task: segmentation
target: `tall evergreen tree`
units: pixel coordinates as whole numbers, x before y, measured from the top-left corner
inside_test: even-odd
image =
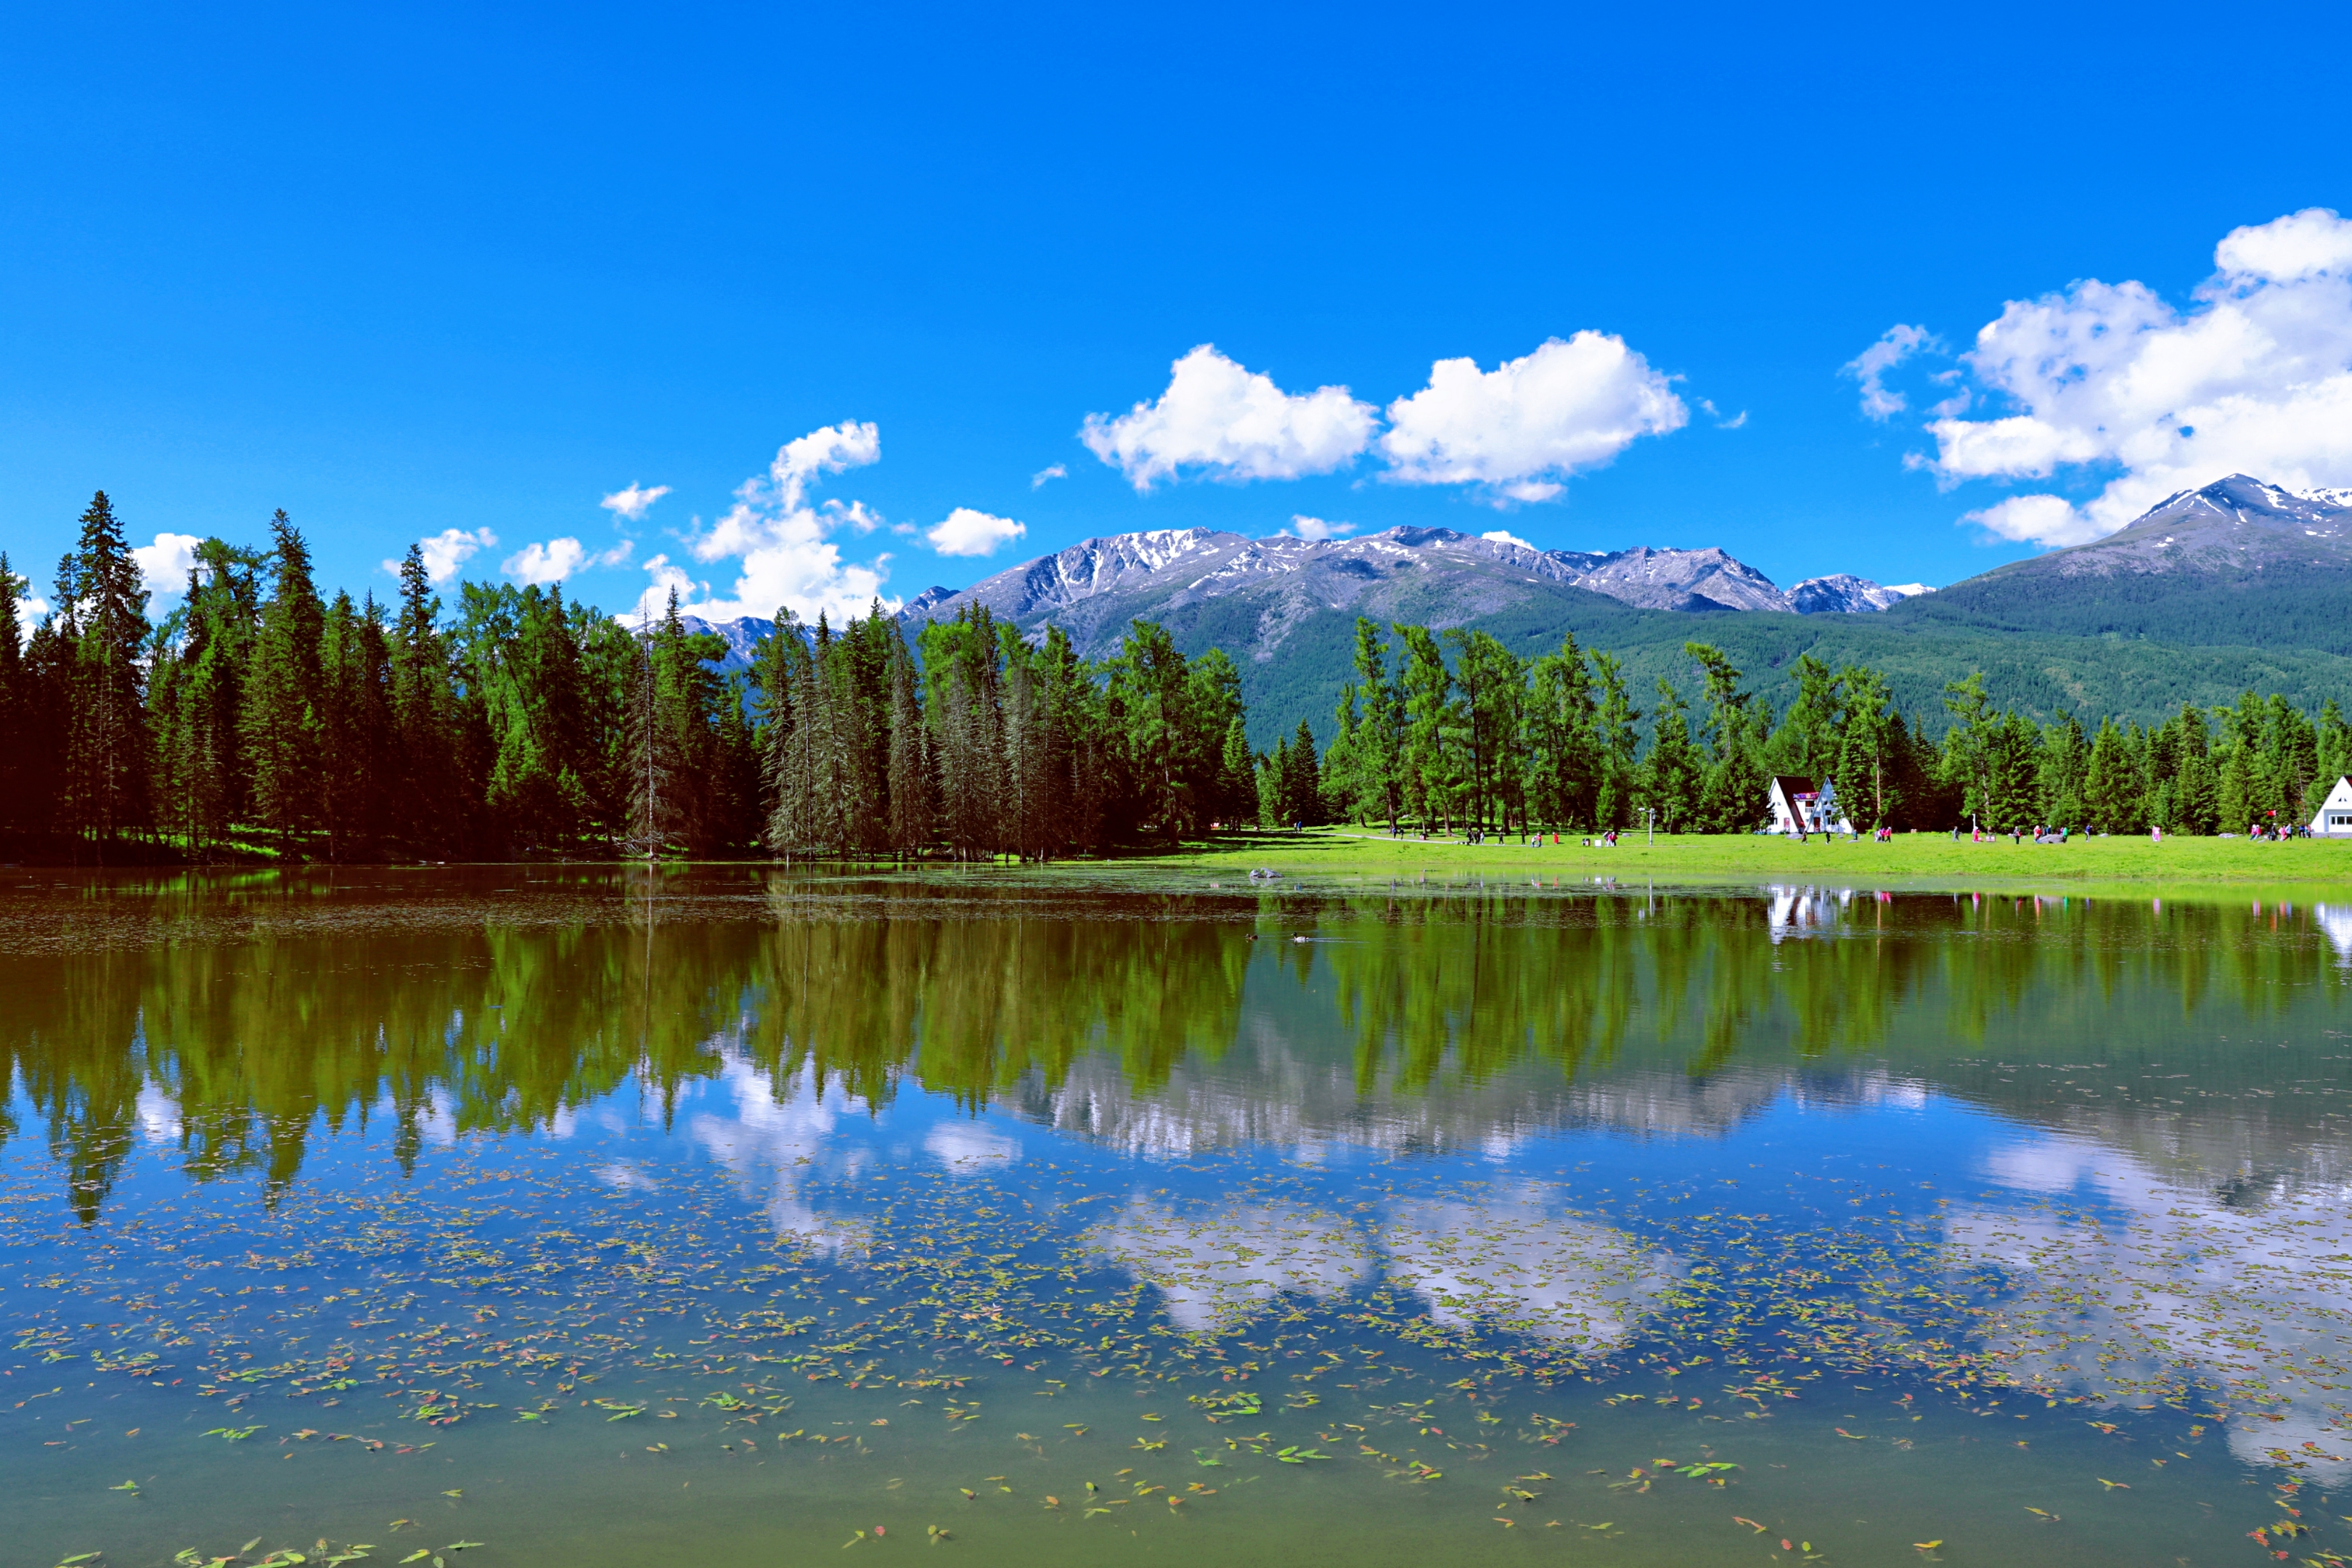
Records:
[[[1527,746],[1530,805],[1537,817],[1554,830],[1596,821],[1601,784],[1603,748],[1592,677],[1572,633],[1568,633],[1559,652],[1540,657],[1534,663],[1527,721]]]
[[[1402,791],[1403,808],[1428,827],[1434,823],[1449,827],[1454,808],[1455,781],[1448,733],[1455,729],[1453,680],[1437,637],[1425,627],[1399,625],[1393,628],[1405,644],[1404,665],[1399,679],[1404,713],[1404,730],[1401,760]]]
[[[1360,702],[1361,738],[1356,750],[1354,765],[1360,797],[1367,803],[1366,816],[1384,818],[1394,833],[1403,808],[1402,780],[1405,731],[1404,700],[1396,680],[1389,674],[1385,644],[1379,625],[1360,616],[1356,620],[1353,666]]]
[[[322,646],[324,612],[314,586],[308,544],[281,509],[271,518],[273,584],[254,644],[240,721],[250,773],[252,806],[257,821],[278,835],[282,848],[293,849],[296,838],[319,825],[323,707]]]
[[[58,595],[72,658],[65,719],[67,745],[63,801],[70,827],[103,845],[122,833],[147,826],[152,761],[145,708],[146,593],[109,498],[100,490],[81,517],[79,545],[60,573]]]
[[[893,625],[890,653],[888,757],[889,847],[902,857],[918,852],[929,844],[933,834],[933,784],[929,739],[917,690],[917,673],[910,652]]]
[[[446,644],[438,626],[440,608],[418,546],[411,544],[399,569],[400,596],[389,646],[391,721],[394,732],[396,773],[390,795],[392,828],[408,855],[440,859],[463,853],[469,845],[472,811],[459,764],[457,705]]]
[[[1688,704],[1666,678],[1659,677],[1656,683],[1659,703],[1654,714],[1652,749],[1643,764],[1639,805],[1654,814],[1656,829],[1669,832],[1690,827],[1699,807],[1704,758],[1693,742],[1688,729]]]
[[[12,570],[7,553],[0,551],[0,842],[29,830],[24,813],[31,793],[26,731],[31,697],[24,657],[25,635],[18,607],[28,582]]]
[[[1639,742],[1638,721],[1644,716],[1631,701],[1622,662],[1616,656],[1597,650],[1591,656],[1594,677],[1601,691],[1595,726],[1600,753],[1600,771],[1593,825],[1603,829],[1631,826],[1641,788],[1636,762]]]

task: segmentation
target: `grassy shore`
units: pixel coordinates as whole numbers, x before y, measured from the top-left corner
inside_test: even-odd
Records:
[[[2352,894],[2352,841],[2301,840],[2273,843],[2235,838],[2168,837],[2158,845],[2143,837],[2075,837],[2064,845],[1954,840],[1945,834],[1899,835],[1890,843],[1738,835],[1623,836],[1613,848],[1570,834],[1535,846],[1508,837],[1474,846],[1460,840],[1397,839],[1353,828],[1320,828],[1296,835],[1272,833],[1151,857],[1149,865],[1238,875],[1263,867],[1292,876],[1326,874],[1355,878],[1444,877],[1491,873],[1685,882],[1851,882],[1858,885],[2083,889],[2110,883],[2141,891],[2212,889]]]

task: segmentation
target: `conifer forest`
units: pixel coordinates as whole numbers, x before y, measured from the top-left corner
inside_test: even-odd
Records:
[[[1771,774],[1830,779],[1856,827],[2025,826],[2200,834],[2305,821],[2352,758],[2352,731],[2333,698],[2315,714],[2249,690],[2233,707],[2184,709],[2154,727],[2066,715],[2048,724],[1999,708],[1978,671],[1954,670],[1938,713],[1899,712],[1879,673],[1798,656],[1795,700],[1776,714],[1717,647],[1691,640],[1686,679],[1633,690],[1617,658],[1566,636],[1557,649],[1528,659],[1485,632],[1358,622],[1352,679],[1332,696],[1338,731],[1325,749],[1304,722],[1267,751],[1254,748],[1237,666],[1219,648],[1187,657],[1163,626],[1136,620],[1109,658],[1085,660],[1059,629],[1027,635],[981,607],[911,627],[880,604],[838,626],[782,612],[748,669],[721,673],[721,639],[688,631],[677,605],[635,627],[546,587],[462,583],[445,603],[412,545],[390,601],[319,589],[303,534],[281,510],[257,545],[205,541],[181,601],[158,619],[111,504],[98,494],[37,625],[22,624],[27,579],[0,552],[0,855],[85,863],[268,858],[355,862],[688,855],[1047,859],[1166,845],[1219,831],[1344,821],[1390,833],[1522,834],[1654,825],[1664,832],[1745,832],[1762,825]]]

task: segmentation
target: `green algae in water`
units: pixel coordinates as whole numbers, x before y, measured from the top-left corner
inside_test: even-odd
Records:
[[[2282,1550],[2320,1563],[2352,1539],[2331,1506],[2343,1456],[2352,1257],[2343,1209],[2344,917],[2331,910],[1766,890],[1755,896],[1549,889],[1167,895],[741,873],[655,878],[566,871],[536,890],[460,873],[25,889],[0,979],[14,1089],[0,1166],[0,1438],[15,1458],[0,1529],[44,1562],[327,1561],[594,1563],[933,1550],[972,1560],[1469,1560],[2138,1562]]]

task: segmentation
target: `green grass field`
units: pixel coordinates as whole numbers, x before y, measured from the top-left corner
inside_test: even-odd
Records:
[[[1891,843],[1727,835],[1661,836],[1649,843],[1638,832],[1623,835],[1615,847],[1580,844],[1580,835],[1561,835],[1562,844],[1523,845],[1511,838],[1474,846],[1460,841],[1397,840],[1351,828],[1319,828],[1297,835],[1269,833],[1127,862],[1178,869],[1241,874],[1261,868],[1298,875],[1358,878],[1444,877],[1494,873],[1683,882],[1849,882],[1868,886],[2051,888],[2072,892],[2113,884],[2138,892],[2326,893],[2334,889],[2352,900],[2352,841],[2297,840],[2277,843],[2171,837],[2159,845],[2141,836],[2074,839],[2063,846],[1999,840],[1979,844],[1940,834],[1900,835]]]

